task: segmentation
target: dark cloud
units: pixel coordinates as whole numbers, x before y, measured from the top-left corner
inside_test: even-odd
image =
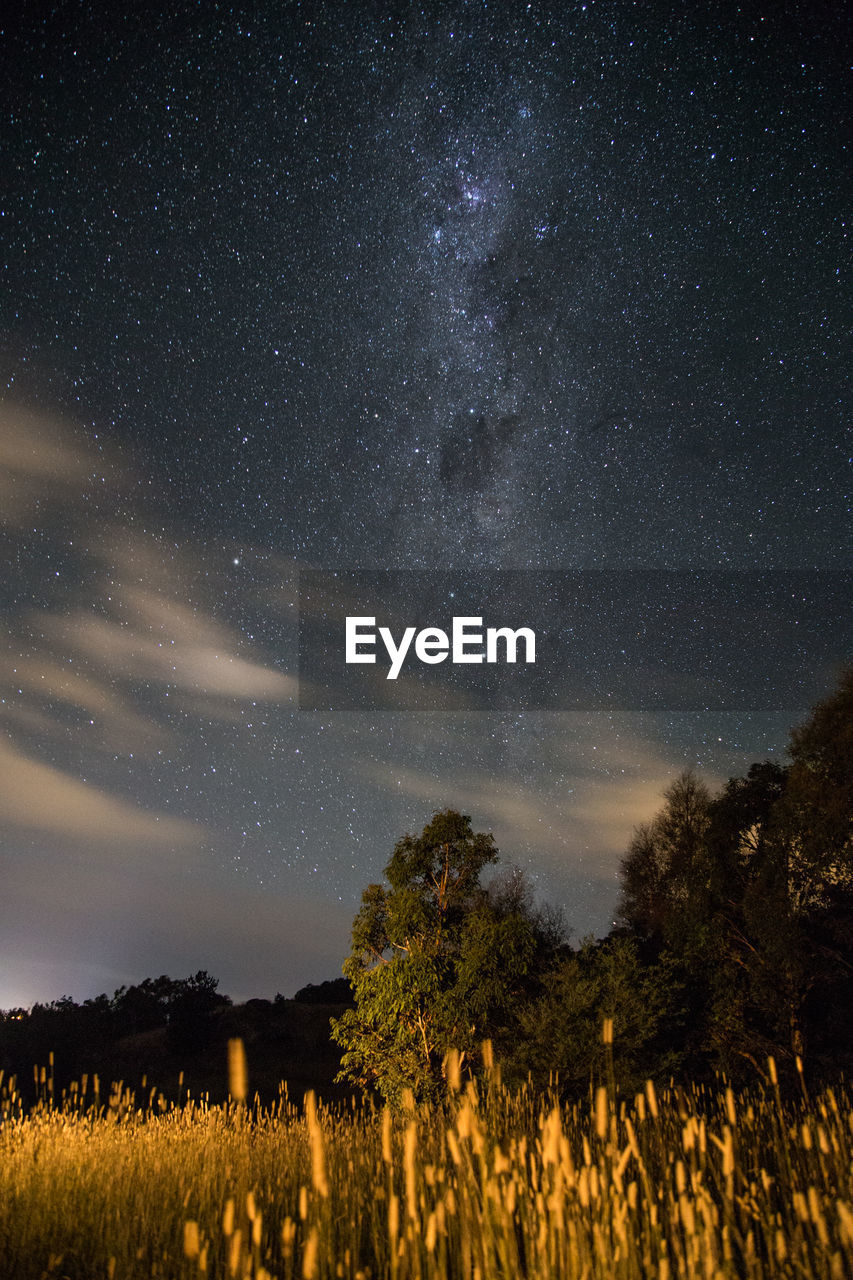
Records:
[[[439,478],[451,493],[481,493],[491,485],[500,475],[520,430],[519,420],[514,415],[505,415],[495,420],[488,420],[484,414],[475,417],[472,413],[461,412],[456,415],[451,432],[442,444],[439,466]]]

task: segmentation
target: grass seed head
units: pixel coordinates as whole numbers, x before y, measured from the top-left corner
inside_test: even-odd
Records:
[[[238,1038],[233,1038],[228,1040],[228,1061],[229,1091],[233,1099],[238,1102],[245,1102],[248,1090],[248,1077],[245,1050],[242,1039]]]

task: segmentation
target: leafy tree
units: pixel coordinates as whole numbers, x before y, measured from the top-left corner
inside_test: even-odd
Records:
[[[118,1037],[135,1034],[166,1025],[171,1004],[177,993],[180,984],[166,975],[162,975],[156,979],[146,978],[141,983],[130,986],[123,986],[115,991],[111,1003],[114,1016],[115,1032]]]
[[[751,765],[745,777],[731,778],[710,804],[707,836],[712,870],[712,889],[718,899],[724,902],[728,899],[732,904],[741,898],[747,884],[768,857],[775,809],[784,794],[789,772],[776,762],[766,761]]]
[[[767,763],[753,766],[746,779],[732,780],[714,806],[711,830],[729,873],[728,888],[718,895],[724,945],[711,1031],[717,1048],[728,1047],[753,1062],[771,1052],[782,1058],[830,1055],[835,1059],[851,1048],[847,1014],[853,994],[853,674],[846,672],[835,692],[815,707],[805,722],[790,733],[789,769]]]
[[[550,942],[549,923],[532,911],[520,883],[503,880],[490,891],[480,883],[483,870],[498,859],[492,835],[472,832],[470,817],[450,809],[436,812],[419,837],[407,835],[398,842],[385,870],[387,885],[371,884],[365,891],[352,930],[352,951],[343,968],[354,992],[355,1007],[332,1022],[332,1036],[344,1049],[340,1076],[379,1090],[388,1100],[398,1100],[406,1087],[422,1098],[438,1098],[443,1087],[445,1055],[453,1048],[460,1052],[463,1070],[477,1070],[480,1042],[505,1033],[513,1015],[513,1006],[536,959]]]
[[[167,1044],[172,1052],[187,1055],[203,1052],[210,1047],[216,1023],[216,1014],[232,1003],[230,999],[218,991],[218,980],[206,971],[202,970],[188,978],[177,982],[168,1008]]]
[[[580,949],[561,956],[547,973],[539,998],[529,1003],[521,1016],[521,1034],[510,1064],[516,1076],[528,1075],[542,1088],[556,1076],[561,1093],[575,1097],[593,1082],[605,1080],[612,1070],[616,1084],[628,1091],[637,1090],[649,1076],[669,1076],[680,1064],[682,993],[675,967],[667,961],[644,965],[634,938],[613,935],[601,941],[587,940]],[[603,1042],[604,1019],[612,1020],[612,1046]]]
[[[853,670],[844,673],[835,692],[814,707],[806,721],[791,732],[788,751],[792,761],[783,793],[773,808],[768,864],[754,894],[747,899],[747,918],[759,940],[759,953],[768,958],[773,980],[764,982],[776,998],[778,1034],[792,1056],[821,1055],[828,1050],[836,1057],[844,1044],[853,992],[853,709]],[[853,1043],[847,1029],[845,1050],[849,1053]]]
[[[788,771],[772,761],[751,765],[746,777],[731,779],[711,804],[708,843],[713,870],[709,917],[695,966],[700,975],[708,1009],[702,1023],[706,1051],[730,1074],[737,1074],[744,1061],[759,1071],[769,1053],[778,1058],[801,1048],[791,1034],[793,1013],[805,973],[800,973],[804,943],[801,924],[792,913],[785,872],[785,838],[778,819],[788,780]]]
[[[310,982],[296,992],[293,998],[295,1002],[310,1004],[347,1004],[352,1003],[352,990],[346,978],[341,977],[316,984]]]
[[[790,1063],[809,1054],[828,1064],[853,1052],[848,1012],[853,994],[853,673],[847,672],[834,693],[814,709],[804,724],[791,731],[788,768],[771,761],[753,765],[745,778],[732,778],[715,798],[688,774],[667,791],[662,813],[636,833],[623,866],[622,919],[644,945],[646,956],[669,957],[681,970],[689,1015],[688,1060],[705,1056],[734,1074],[748,1062],[750,1069],[762,1069],[769,1053]]]
[[[658,945],[683,939],[687,931],[703,913],[710,884],[710,867],[705,839],[709,823],[710,791],[691,771],[685,771],[664,793],[665,805],[654,819],[636,830],[622,865],[622,894],[618,915],[634,932]]]
[[[792,763],[781,816],[789,831],[788,872],[791,892],[798,909],[825,908],[835,898],[853,892],[853,672],[853,667],[844,673],[835,692],[815,707],[807,721],[792,731],[788,748]]]

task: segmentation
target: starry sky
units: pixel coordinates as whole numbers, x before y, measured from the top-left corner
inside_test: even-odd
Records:
[[[828,647],[793,651],[764,617],[755,638],[765,670],[797,664],[782,696],[692,702],[616,697],[599,670],[581,707],[322,710],[299,693],[299,583],[306,570],[504,574],[516,626],[547,573],[640,572],[657,602],[672,591],[673,574],[849,571],[849,463],[846,85],[850,36],[840,4],[536,3],[155,3],[123,13],[103,0],[26,0],[0,19],[3,167],[0,195],[0,532],[5,550],[0,677],[0,1008],[72,994],[77,1000],[152,975],[209,969],[235,999],[284,993],[338,974],[362,888],[379,878],[396,839],[446,805],[462,808],[566,915],[575,939],[611,926],[620,864],[634,825],[652,815],[668,782],[690,765],[715,784],[765,756],[782,757],[788,729],[831,689],[851,637],[839,621]]]

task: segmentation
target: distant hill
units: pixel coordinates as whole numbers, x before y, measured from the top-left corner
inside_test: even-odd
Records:
[[[346,978],[341,977],[318,984],[309,983],[294,994],[294,1000],[302,1003],[355,1005],[351,984]]]

